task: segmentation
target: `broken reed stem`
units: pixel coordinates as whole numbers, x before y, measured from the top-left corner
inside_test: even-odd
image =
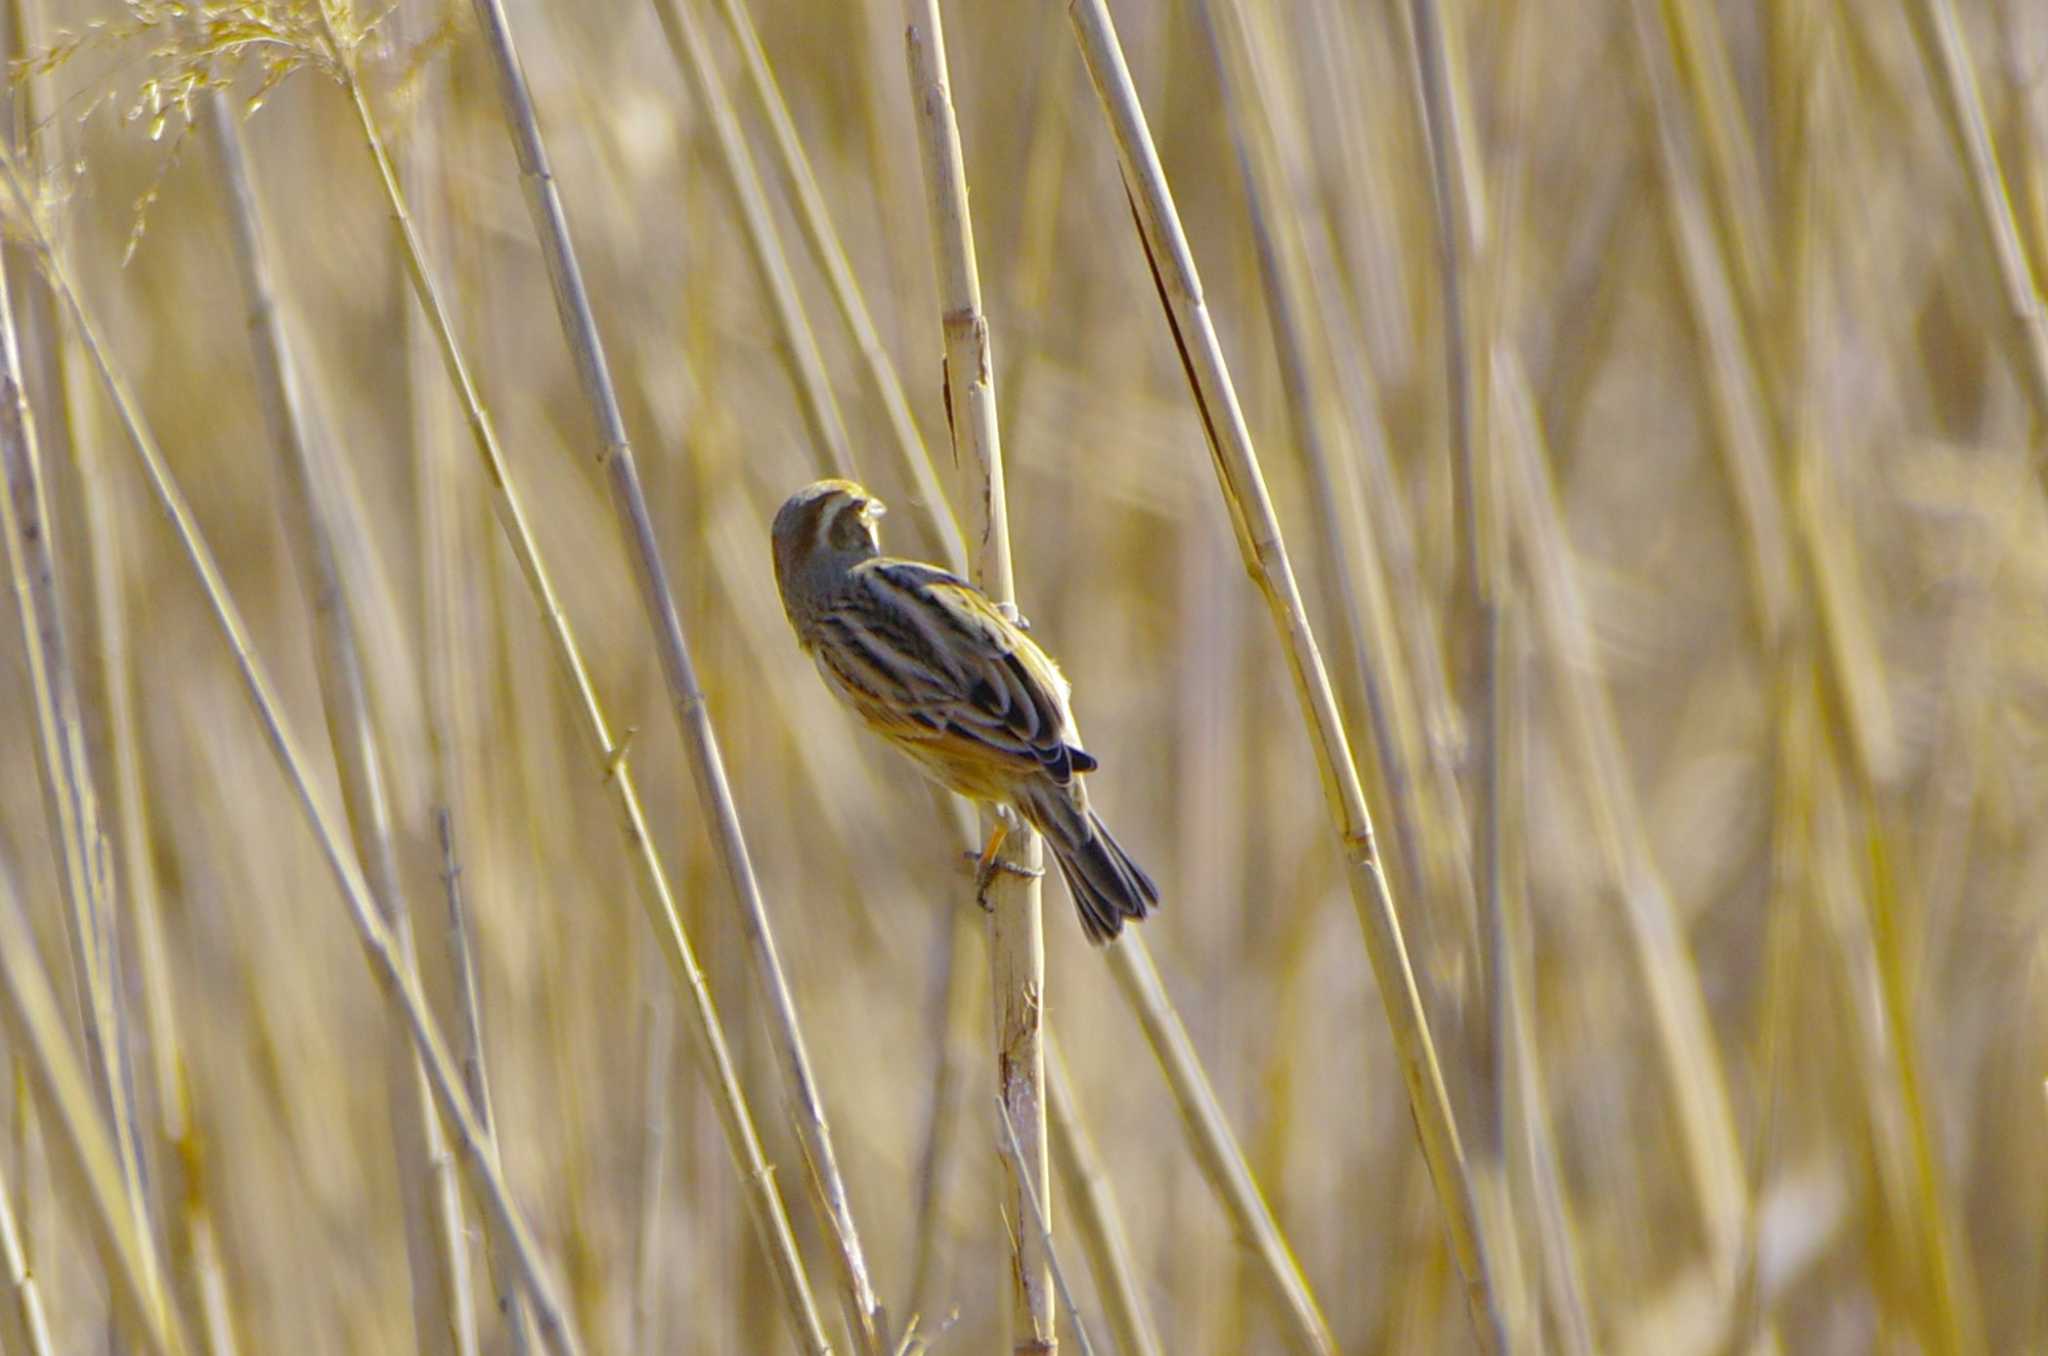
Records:
[[[1221,491],[1247,567],[1265,597],[1286,654],[1321,773],[1321,779],[1420,1139],[1480,1342],[1489,1345],[1496,1330],[1489,1280],[1483,1266],[1475,1187],[1467,1166],[1385,875],[1379,862],[1371,819],[1325,669],[1292,570],[1284,540],[1158,156],[1104,0],[1070,0],[1069,13],[1113,138],[1145,249],[1210,442]]]
[[[373,719],[347,584],[336,562],[334,514],[320,491],[305,397],[306,374],[300,369],[276,289],[262,209],[228,96],[217,89],[202,98],[202,113],[216,148],[239,281],[244,294],[257,383],[283,475],[288,540],[314,624],[315,672],[354,849],[403,965],[418,972],[411,922],[400,879],[384,755]],[[402,1026],[393,1013],[389,1068],[392,1127],[411,1272],[415,1330],[423,1347],[454,1341],[456,1352],[471,1356],[478,1350],[463,1207],[446,1136],[433,1108],[433,1095]]]
[[[822,1098],[803,1041],[792,994],[748,852],[718,744],[673,596],[559,193],[554,182],[531,94],[515,50],[502,0],[475,0],[474,9],[492,61],[530,212],[596,434],[596,459],[605,476],[670,699],[681,730],[700,805],[709,814],[711,839],[736,905],[776,1050],[787,1103],[807,1162],[809,1183],[830,1241],[850,1322],[862,1352],[877,1353],[886,1342],[886,1322],[875,1295],[828,1126]]]
[[[937,0],[905,0],[909,79],[921,151],[944,339],[946,386],[957,460],[971,467],[979,483],[971,503],[973,580],[997,603],[1014,605],[1015,593],[989,326],[983,310],[962,148],[950,90],[942,22]],[[1008,881],[1000,874],[990,891],[989,960],[997,1052],[997,1094],[1018,1141],[1017,1152],[1005,1156],[1007,1227],[1011,1247],[1012,1345],[1019,1354],[1057,1351],[1049,1205],[1042,1232],[1025,1226],[1026,1195],[1032,1182],[1051,1183],[1044,1063],[1045,964],[1041,882],[1036,874]],[[1022,826],[1012,832],[1025,872],[1040,873],[1044,858],[1038,836]]]
[[[96,366],[102,384],[215,617],[269,744],[307,817],[386,996],[401,1010],[445,1114],[474,1169],[479,1191],[511,1243],[552,1345],[563,1354],[582,1349],[508,1184],[486,1152],[486,1144],[416,974],[404,966],[360,868],[346,846],[345,832],[318,792],[297,743],[285,724],[272,682],[250,644],[248,630],[186,500],[127,387],[114,368],[68,272],[44,231],[12,160],[1,163],[19,224],[42,259],[46,276]]]
[[[641,899],[673,976],[689,997],[700,1060],[715,1091],[715,1104],[750,1214],[793,1326],[810,1352],[831,1350],[797,1253],[792,1232],[743,1095],[709,989],[681,921],[672,890],[655,852],[636,784],[621,747],[615,743],[591,679],[528,524],[494,430],[463,355],[377,124],[359,83],[350,74],[345,85],[368,150],[376,166],[399,237],[402,262],[456,393],[492,495],[492,508],[537,605],[554,652],[574,692],[580,721],[646,885]]]

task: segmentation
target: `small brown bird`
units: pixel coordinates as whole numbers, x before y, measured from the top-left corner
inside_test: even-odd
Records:
[[[935,566],[882,556],[876,526],[884,505],[859,485],[847,480],[823,480],[792,494],[777,513],[772,532],[775,573],[785,608],[802,648],[813,657],[829,689],[944,787],[999,811],[998,829],[981,858],[977,890],[986,891],[1006,829],[1001,816],[1011,812],[1044,836],[1058,863],[1089,939],[1099,945],[1119,935],[1125,919],[1143,919],[1158,902],[1157,887],[1116,842],[1090,807],[1082,776],[1097,769],[1097,760],[1083,750],[1069,705],[1069,686],[1052,659],[977,587]]]

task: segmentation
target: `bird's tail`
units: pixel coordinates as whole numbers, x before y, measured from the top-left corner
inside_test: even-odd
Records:
[[[1061,870],[1090,943],[1105,944],[1120,935],[1125,919],[1142,920],[1160,903],[1156,885],[1115,840],[1083,797],[1071,798],[1067,789],[1048,785],[1018,797],[1018,807],[1027,821],[1044,837]]]

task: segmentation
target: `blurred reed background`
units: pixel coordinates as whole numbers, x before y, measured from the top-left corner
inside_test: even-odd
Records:
[[[1095,5],[949,5],[947,41],[993,357],[1019,603],[1074,682],[1098,806],[1165,891],[1140,955],[1093,952],[1048,882],[1044,1010],[1055,1041],[1053,1246],[1095,1351],[2023,1352],[2048,1350],[2048,958],[2043,935],[2043,428],[2048,415],[2048,16],[2024,0],[1116,1],[1115,17],[1363,783],[1463,1153],[1427,1168],[1411,1113],[1372,877],[1232,525],[1275,561],[1243,494],[1223,495],[1077,36]],[[1009,1340],[1010,1278],[985,957],[951,812],[831,700],[790,638],[771,580],[767,520],[798,484],[851,469],[890,502],[888,549],[956,561],[976,474],[949,452],[934,255],[900,5],[692,0],[508,6],[658,547],[667,571],[788,990],[778,1005],[673,698],[608,473],[529,212],[488,27],[469,6],[13,2],[6,284],[31,423],[5,417],[10,622],[0,632],[0,940],[11,1109],[0,1157],[5,1350],[271,1352],[892,1350],[993,1351]],[[878,1315],[835,1244],[790,1037],[800,1027]],[[1147,997],[1153,962],[1223,1115],[1204,1122],[1197,1074],[1161,1077],[1173,1017]],[[259,667],[321,820],[316,832],[247,695]],[[139,449],[178,487],[219,571],[204,588]],[[708,1064],[699,964],[733,1076]],[[455,397],[457,352],[494,437]],[[247,624],[241,671],[219,619]]]

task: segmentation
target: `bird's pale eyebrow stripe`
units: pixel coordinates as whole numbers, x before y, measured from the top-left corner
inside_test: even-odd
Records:
[[[851,501],[838,491],[832,491],[820,495],[806,507],[805,511],[809,516],[811,527],[809,539],[813,552],[821,552],[829,547],[831,530],[838,516]]]

